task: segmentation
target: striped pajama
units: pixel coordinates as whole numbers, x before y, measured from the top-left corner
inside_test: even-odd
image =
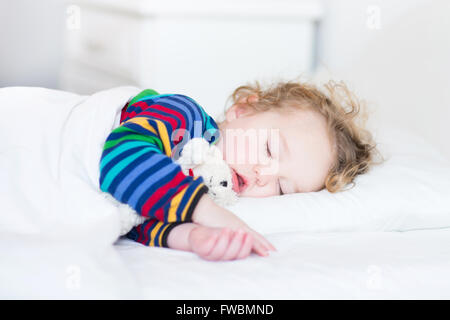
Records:
[[[167,247],[167,237],[171,229],[179,224],[192,221],[192,213],[200,198],[207,190],[202,177],[193,177],[184,175],[179,165],[174,161],[185,143],[191,138],[203,136],[211,144],[217,143],[219,132],[216,122],[193,100],[187,96],[176,94],[159,95],[156,91],[148,89],[143,91],[126,104],[121,115],[120,126],[112,131],[105,142],[100,163],[100,190],[109,193],[120,202],[128,204],[139,214],[150,219],[128,232],[127,237],[146,245]]]

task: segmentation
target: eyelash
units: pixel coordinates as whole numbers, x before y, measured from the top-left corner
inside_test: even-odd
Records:
[[[269,156],[270,157],[271,157],[271,153],[269,147],[268,141],[267,140],[266,147],[267,153]],[[284,194],[281,188],[281,185],[279,180],[278,179],[279,193],[281,195],[283,195]]]

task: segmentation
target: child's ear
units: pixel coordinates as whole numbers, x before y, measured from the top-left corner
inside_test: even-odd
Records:
[[[252,95],[244,96],[238,99],[237,104],[250,104],[258,102],[259,99],[257,95],[255,94],[250,94]]]
[[[258,98],[255,96],[250,96],[248,97],[244,97],[240,99],[226,111],[225,116],[226,114],[226,120],[228,121],[232,121],[241,117],[244,116],[253,114],[256,111],[245,102],[248,101],[251,103],[257,102]]]

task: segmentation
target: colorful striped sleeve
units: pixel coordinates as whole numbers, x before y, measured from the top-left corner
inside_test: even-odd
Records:
[[[185,222],[180,222],[168,223],[162,222],[156,219],[149,219],[134,228],[125,236],[130,239],[148,246],[164,247],[168,247],[168,243],[167,241],[168,235],[173,228]]]
[[[213,143],[217,142],[218,128],[213,119],[193,100],[187,96],[170,94],[166,95],[160,95],[153,90],[144,90],[129,102],[123,115],[121,125],[110,133],[105,143],[100,164],[100,187],[102,191],[109,193],[120,202],[129,204],[139,215],[151,218],[141,225],[133,229],[130,235],[134,240],[151,245],[165,246],[163,241],[171,228],[169,224],[191,221],[193,211],[199,199],[208,190],[201,177],[193,177],[184,175],[180,167],[173,159],[174,153],[187,139],[199,136],[209,136],[209,142]]]

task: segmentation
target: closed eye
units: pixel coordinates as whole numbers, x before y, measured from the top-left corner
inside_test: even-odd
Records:
[[[279,195],[283,195],[285,193],[282,190],[280,180],[278,179]],[[267,153],[269,156],[270,158],[271,156],[271,152],[269,147],[268,140],[266,144]]]

